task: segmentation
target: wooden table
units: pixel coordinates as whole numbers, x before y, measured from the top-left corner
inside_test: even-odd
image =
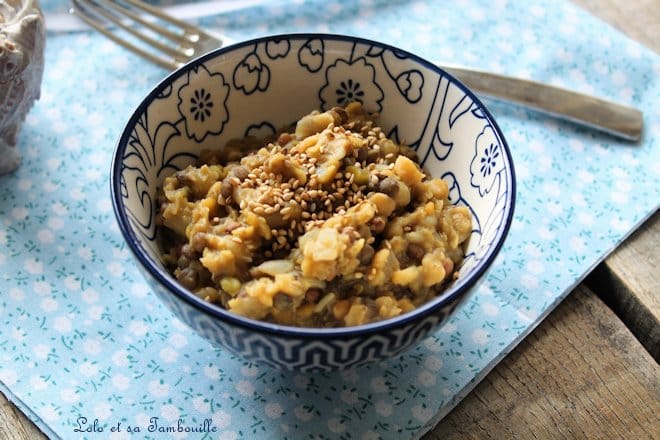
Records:
[[[660,214],[656,213],[603,263],[530,335],[487,376],[465,399],[423,439],[428,440],[476,438],[481,439],[584,438],[603,439],[626,438],[633,439],[660,438],[660,368],[657,362],[660,355],[660,279],[657,269],[660,253]],[[660,5],[657,0],[572,0],[577,4],[654,50],[660,53]],[[20,411],[0,394],[0,440],[30,440],[46,438]]]
[[[660,278],[657,265],[660,260],[660,213],[656,213],[571,293],[546,320],[509,355],[446,417],[426,436],[423,440],[572,438],[585,439],[660,439],[660,368],[657,363],[660,356]],[[577,4],[655,51],[660,53],[660,2],[656,0],[571,0]]]

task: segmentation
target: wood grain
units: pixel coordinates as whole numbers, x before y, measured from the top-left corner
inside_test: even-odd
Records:
[[[615,311],[617,315],[649,352],[656,361],[660,361],[660,280],[657,265],[660,260],[660,213],[657,213],[639,229],[586,279],[587,284],[598,291],[605,303]]]
[[[582,284],[527,338],[502,362],[444,419],[426,436],[424,440],[456,439],[607,438],[635,439],[660,438],[660,371],[650,352],[657,358],[658,334],[658,286],[657,265],[660,247],[660,214],[656,213],[641,229],[634,234],[601,265],[590,279],[598,292],[619,315],[621,320],[591,291]],[[657,0],[571,0],[577,4],[631,37],[660,53],[660,5]],[[635,336],[644,342],[647,352]]]
[[[660,52],[660,12],[660,3],[656,0],[570,0],[575,4],[581,7],[614,27],[631,38],[658,52]]]
[[[0,393],[0,440],[36,440],[46,438],[43,434],[25,415],[6,399],[4,395]]]
[[[616,297],[624,299],[618,304],[611,299],[613,290],[602,286],[595,286],[614,308],[619,310],[622,321],[590,290],[582,285],[472,391],[425,439],[486,438],[657,438],[660,431],[660,390],[658,366],[626,327],[628,323],[634,331],[636,324],[629,318],[640,315],[639,307],[651,310],[657,319],[657,263],[660,235],[657,213],[653,220],[631,238],[597,270],[608,270],[613,279],[619,279],[635,299],[626,301],[625,290]],[[609,23],[630,37],[660,53],[660,8],[657,0],[571,0],[576,4]],[[46,438],[25,416],[0,393],[0,440],[36,440]],[[647,332],[641,327],[635,332],[638,336]],[[645,261],[643,268],[637,263],[640,259]]]
[[[427,436],[424,440],[474,439],[592,438],[597,439],[656,439],[660,431],[660,368],[632,334],[614,314],[593,292],[584,286],[580,286],[529,336],[495,369]]]

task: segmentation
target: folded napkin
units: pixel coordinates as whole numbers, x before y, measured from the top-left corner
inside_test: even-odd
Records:
[[[238,40],[271,33],[315,31],[352,34],[389,43],[431,59],[444,60],[571,87],[636,106],[645,112],[646,133],[640,145],[631,145],[506,104],[487,102],[512,149],[518,180],[518,202],[510,235],[481,287],[474,291],[446,325],[414,349],[390,361],[351,371],[310,375],[284,373],[245,362],[197,337],[158,302],[139,274],[114,222],[108,184],[110,156],[123,124],[147,91],[166,73],[93,33],[49,34],[42,97],[30,113],[18,142],[25,162],[15,174],[0,179],[0,389],[52,438],[319,438],[384,439],[418,438],[440,420],[582,280],[585,274],[658,207],[660,196],[660,150],[656,144],[660,127],[660,57],[564,1],[463,0],[458,2],[300,0],[271,3],[200,20]],[[63,8],[61,2],[41,1],[47,13]]]

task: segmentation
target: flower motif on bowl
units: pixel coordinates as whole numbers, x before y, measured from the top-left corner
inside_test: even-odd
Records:
[[[242,90],[245,95],[249,95],[257,91],[263,92],[267,90],[270,83],[270,70],[268,66],[264,64],[259,56],[255,51],[246,55],[235,68],[233,74],[233,82],[236,89]]]
[[[303,66],[311,73],[316,73],[322,68],[324,60],[324,45],[323,40],[312,38],[305,42],[298,51],[298,62]]]
[[[225,81],[224,76],[220,73],[211,74],[203,64],[196,69],[191,69],[188,74],[188,82],[178,90],[179,99],[178,108],[179,112],[184,119],[187,136],[200,142],[209,134],[218,134],[222,132],[224,125],[229,118],[226,102],[229,95],[230,86]]]
[[[477,138],[475,142],[475,154],[470,166],[471,180],[472,185],[478,188],[481,196],[483,196],[491,190],[499,173],[504,170],[504,164],[500,144],[494,131],[490,125],[487,125]]]
[[[326,110],[337,104],[344,105],[354,101],[360,102],[365,108],[371,111],[381,111],[384,94],[382,89],[376,81],[376,72],[374,66],[361,57],[354,61],[348,61],[338,58],[335,63],[328,67],[326,71],[326,82],[319,94],[322,101],[322,108]]]
[[[417,70],[409,70],[401,73],[396,79],[396,85],[400,92],[409,102],[414,103],[418,102],[422,97],[422,91],[424,83],[424,78],[421,72]]]

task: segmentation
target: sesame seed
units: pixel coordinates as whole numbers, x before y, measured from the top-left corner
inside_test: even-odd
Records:
[[[277,141],[257,149],[247,145],[239,150],[240,156],[231,156],[233,163],[238,163],[245,171],[245,176],[240,179],[232,173],[224,179],[235,188],[242,188],[239,201],[233,202],[231,197],[220,197],[218,202],[230,218],[235,220],[253,235],[229,236],[234,243],[243,243],[252,252],[256,252],[266,258],[287,258],[285,253],[298,246],[298,239],[302,234],[324,225],[327,220],[337,216],[344,217],[354,206],[365,202],[370,191],[384,178],[391,175],[395,153],[384,154],[386,135],[371,120],[354,119],[349,122],[332,124],[318,134],[316,143],[306,143],[308,150],[302,152],[302,141],[292,133],[285,132],[276,134]],[[357,226],[351,230],[342,229],[342,233],[356,240],[364,228]],[[340,145],[350,152],[340,159],[335,156]],[[320,183],[317,172],[322,170],[334,172],[333,176],[323,173],[324,183]],[[373,245],[376,239],[368,234],[363,237],[368,244]],[[211,222],[219,224],[225,219],[212,216]],[[356,173],[347,171],[348,166],[361,170]],[[286,156],[283,161],[275,157],[280,154]],[[226,233],[224,227],[215,227],[222,233]],[[337,224],[351,224],[340,219]],[[363,274],[357,273],[354,278],[362,278]],[[369,182],[357,185],[356,180]],[[336,144],[328,141],[333,139],[338,140]],[[238,208],[249,212],[241,213]]]

